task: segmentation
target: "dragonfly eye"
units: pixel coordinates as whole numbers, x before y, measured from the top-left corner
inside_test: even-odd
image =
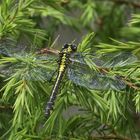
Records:
[[[69,45],[67,44],[63,44],[65,45],[61,48],[64,49],[65,49],[69,47]]]
[[[74,44],[72,44],[71,47],[72,50],[75,51],[77,50],[77,46]]]

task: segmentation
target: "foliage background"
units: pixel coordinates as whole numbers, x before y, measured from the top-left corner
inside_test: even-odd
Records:
[[[1,56],[0,63],[1,74],[0,81],[1,85],[0,98],[0,135],[1,139],[18,140],[35,139],[39,139],[43,140],[48,139],[69,139],[74,140],[97,139],[118,139],[125,140],[140,139],[140,123],[139,119],[140,105],[140,92],[139,87],[140,83],[139,62],[139,55],[140,47],[139,37],[140,27],[140,15],[139,11],[140,7],[140,2],[133,0],[60,0],[1,0],[0,3],[0,50]],[[53,68],[57,65],[57,61],[54,62],[54,66],[49,60],[36,60],[36,52],[46,47],[60,48],[64,43],[74,41],[78,44],[78,52],[96,52],[99,54],[104,54],[124,52],[131,52],[137,58],[137,62],[131,63],[124,66],[120,66],[114,69],[110,69],[110,73],[117,73],[125,77],[129,81],[126,89],[122,92],[111,89],[107,91],[91,90],[83,87],[77,86],[65,77],[59,95],[55,104],[55,108],[48,120],[44,117],[44,107],[49,98],[50,92],[54,82],[48,82],[49,74],[44,72],[45,71],[53,72]],[[92,69],[98,69],[93,63],[87,62]],[[28,80],[30,76],[37,79]],[[6,67],[5,73],[3,73],[3,67]],[[8,75],[8,70],[10,71],[10,75]],[[75,109],[74,113],[70,113],[74,110]],[[87,34],[86,37],[82,35]]]

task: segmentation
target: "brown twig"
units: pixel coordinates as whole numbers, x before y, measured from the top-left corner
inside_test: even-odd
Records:
[[[130,87],[136,90],[139,90],[140,88],[133,83],[124,78],[121,79]]]
[[[39,50],[41,51],[36,52],[36,54],[45,54],[48,55],[46,54],[55,55],[59,55],[60,51],[58,50],[48,48],[44,48],[44,49]]]

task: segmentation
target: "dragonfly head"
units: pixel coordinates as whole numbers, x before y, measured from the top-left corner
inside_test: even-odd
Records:
[[[74,44],[64,44],[64,47],[63,45],[62,50],[67,50],[67,52],[71,53],[76,51],[77,50],[77,46]]]

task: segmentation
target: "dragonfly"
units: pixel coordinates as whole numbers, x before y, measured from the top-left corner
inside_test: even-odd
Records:
[[[48,119],[55,103],[56,98],[59,91],[60,85],[62,83],[65,73],[67,73],[67,75],[68,79],[78,86],[81,86],[87,88],[91,90],[108,90],[112,88],[112,89],[117,90],[123,90],[126,88],[127,84],[121,77],[121,76],[114,74],[110,74],[109,69],[113,69],[126,66],[137,61],[137,58],[129,52],[115,53],[108,54],[102,55],[97,55],[93,53],[91,53],[77,52],[77,46],[78,45],[66,43],[68,44],[64,44],[60,51],[47,48],[43,49],[40,51],[36,53],[34,61],[38,61],[39,63],[43,61],[48,61],[50,65],[48,67],[44,66],[45,68],[46,69],[35,67],[27,74],[26,79],[29,80],[33,80],[38,81],[43,79],[44,80],[50,80],[50,76],[51,78],[56,70],[57,70],[57,76],[56,76],[54,85],[51,92],[49,100],[45,108],[45,115]],[[93,67],[90,67],[90,66],[86,60],[90,60],[91,64],[92,62]],[[38,75],[42,75],[42,79],[37,76]],[[6,57],[6,55],[9,57],[6,53],[2,54]],[[36,72],[36,76],[33,75],[34,72]],[[20,59],[19,55],[17,55],[18,59]],[[56,62],[58,66],[58,67],[55,66]],[[41,66],[44,64],[45,65],[44,62]],[[54,65],[53,67],[53,63],[55,63]],[[49,68],[52,67],[51,69]]]
[[[99,90],[104,90],[112,88],[117,90],[121,90],[126,88],[126,84],[118,75],[110,76],[108,74],[108,70],[106,69],[110,68],[122,66],[126,66],[126,65],[136,61],[137,59],[135,56],[127,52],[128,53],[123,53],[117,54],[113,57],[114,54],[107,55],[103,55],[99,60],[99,57],[89,54],[85,54],[83,55],[88,56],[97,67],[99,71],[94,70],[89,67],[86,63],[82,54],[80,53],[76,53],[77,49],[77,46],[73,44],[65,44],[62,48],[60,52],[55,50],[45,49],[43,49],[40,53],[52,54],[59,55],[58,68],[58,72],[54,86],[52,89],[51,95],[46,107],[45,113],[46,117],[50,115],[50,111],[53,110],[53,107],[59,88],[61,82],[65,72],[67,69],[68,77],[68,78],[76,84],[90,89]]]

